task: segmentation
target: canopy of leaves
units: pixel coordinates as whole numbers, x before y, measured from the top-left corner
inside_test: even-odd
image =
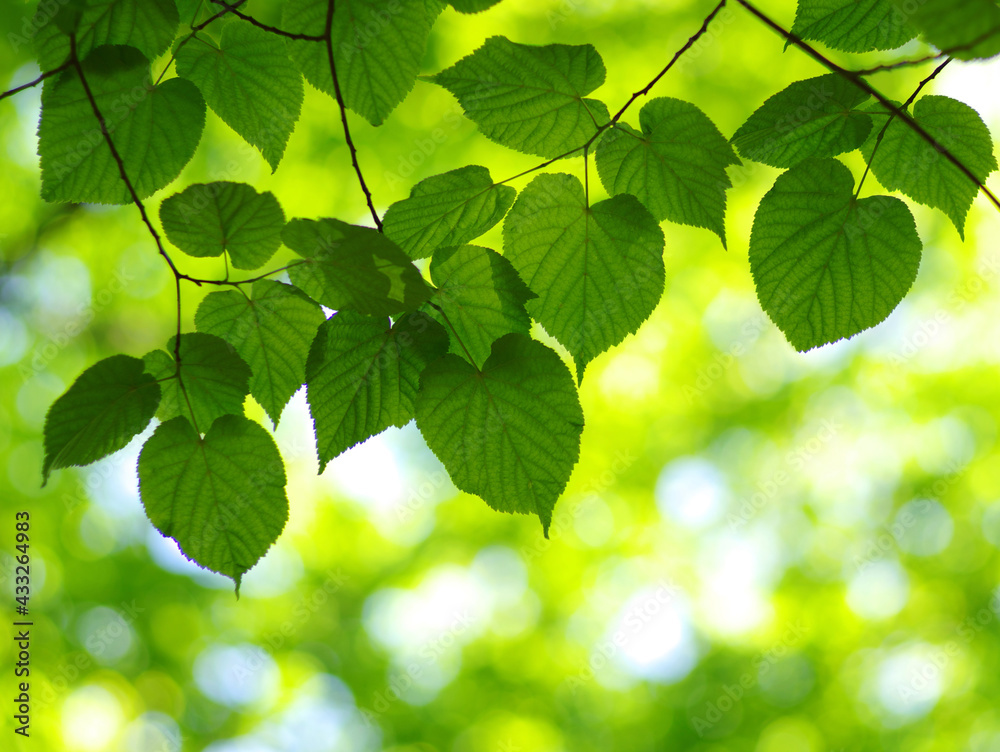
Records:
[[[898,118],[892,118],[879,144],[878,137],[883,131],[888,115],[872,115],[876,126],[861,149],[875,176],[884,187],[890,190],[898,190],[918,202],[945,211],[964,240],[966,216],[980,188],[974,182],[925,139]],[[962,102],[941,95],[927,95],[918,100],[913,107],[912,116],[925,130],[967,166],[982,184],[998,167],[989,130],[977,112]]]
[[[306,260],[289,268],[289,275],[293,283],[318,302],[336,310],[346,309],[376,316],[387,316],[415,310],[430,296],[430,290],[419,271],[397,245],[376,230],[348,224],[334,219],[309,220],[297,219],[289,222],[283,233],[284,243]]]
[[[343,311],[330,318],[322,325],[309,353],[307,369],[307,395],[315,426],[317,447],[321,474],[329,461],[347,449],[392,426],[402,427],[412,419],[420,376],[427,364],[447,352],[448,336],[441,326],[420,313],[403,316],[391,328],[389,320]]]
[[[753,225],[749,253],[751,270],[761,305],[798,351],[805,351],[858,333],[885,320],[911,288],[919,268],[922,246],[912,216],[903,202],[883,195],[857,200],[854,196],[854,180],[849,170],[837,160],[809,160],[782,175],[761,202]]]
[[[731,141],[744,158],[777,167],[790,168],[808,158],[831,157],[859,148],[873,127],[871,117],[855,108],[869,99],[869,95],[851,82],[833,73],[796,82],[768,99],[737,131]]]
[[[252,371],[249,383],[250,393],[276,425],[288,400],[305,383],[306,357],[317,330],[325,319],[319,305],[293,286],[269,280],[259,280],[253,284],[251,297],[238,290],[214,292],[204,298],[196,314],[195,321],[198,331],[219,337],[233,346]]]
[[[664,236],[653,216],[632,194],[621,194],[588,207],[584,187],[576,177],[566,174],[543,174],[535,178],[522,192],[504,223],[504,254],[537,298],[527,302],[527,311],[572,353],[580,379],[588,362],[638,329],[653,311],[664,291],[665,275],[663,260]]]
[[[431,364],[423,373],[416,409],[417,423],[428,445],[441,460],[458,488],[483,498],[492,508],[509,513],[537,514],[547,535],[555,503],[564,488],[578,458],[583,415],[571,375],[554,351],[520,334],[511,333],[496,341],[482,371],[457,356],[447,355]]]
[[[193,38],[176,51],[176,66],[179,75],[197,84],[209,107],[249,143],[259,149],[272,168],[277,169],[289,138],[298,120],[304,95],[301,75],[289,58],[285,41],[242,20],[234,20],[224,27],[218,45],[203,33]]]
[[[394,0],[391,4],[379,0],[338,0],[335,5],[331,32],[333,61],[346,105],[375,125],[379,125],[406,96],[414,85],[431,27],[442,5],[424,0]],[[326,44],[305,40],[290,42],[289,53],[309,82],[332,97],[335,93],[328,50]],[[325,30],[328,0],[287,0],[283,12],[283,29],[294,33],[321,36]]]
[[[81,65],[94,101],[102,113],[125,170],[141,200],[170,183],[192,157],[200,139],[205,119],[205,103],[194,84],[176,77],[153,87],[148,61],[136,48],[108,45],[95,50]],[[44,84],[38,146],[42,170],[42,196],[49,201],[125,204],[131,199],[115,159],[106,145],[93,108],[76,70],[69,69]]]
[[[224,415],[214,422],[205,436],[201,437],[186,418],[178,417],[161,424],[142,449],[138,465],[140,496],[148,518],[162,534],[176,540],[183,554],[201,566],[232,578],[238,595],[242,577],[267,551],[281,533],[288,518],[288,501],[284,489],[286,480],[283,462],[273,439],[260,425],[240,415]]]
[[[162,350],[156,350],[144,356],[146,371],[161,382],[162,398],[156,415],[165,422],[179,415],[193,420],[199,429],[204,432],[216,418],[226,414],[242,414],[244,400],[249,391],[250,368],[227,342],[214,335],[198,332],[181,334],[179,348],[181,364],[179,369],[173,355],[176,337],[171,338],[168,345],[171,355]]]
[[[53,403],[47,414],[44,433],[45,453],[42,478],[47,481],[51,470],[67,467],[87,465],[124,447],[136,435],[143,431],[153,417],[160,400],[160,387],[151,375],[145,374],[142,360],[124,355],[115,355],[99,362],[82,373],[65,394]]]
[[[902,12],[889,0],[799,0],[792,32],[804,39],[820,41],[835,49],[857,53],[875,50],[888,50],[900,47],[916,37],[916,30],[907,23],[908,14]]]
[[[516,190],[508,186],[494,184],[488,170],[480,166],[468,166],[425,179],[414,186],[409,197],[392,205],[383,217],[384,233],[395,242],[412,258],[417,259],[430,255],[439,247],[460,245],[481,236],[501,220],[514,201]]]
[[[600,139],[596,153],[596,162],[602,182],[611,195],[629,193],[637,197],[656,218],[709,229],[717,234],[725,245],[724,221],[727,189],[732,186],[724,168],[740,163],[731,146],[708,117],[694,105],[677,99],[657,98],[647,103],[640,112],[641,133],[624,124],[617,124]]]
[[[527,127],[565,124],[572,158],[544,166],[479,134],[445,88],[420,85],[377,127],[348,111],[353,150],[345,143],[338,102],[311,91],[286,146],[286,127],[265,134],[270,66],[288,69],[271,43],[231,83],[214,63],[256,45],[228,44],[239,11],[279,30],[248,32],[285,45],[282,0],[177,0],[182,29],[171,44],[152,37],[146,19],[172,3],[40,0],[0,14],[0,67],[14,87],[37,75],[31,40],[58,39],[64,60],[75,28],[83,61],[105,43],[130,45],[153,63],[152,80],[204,95],[240,132],[211,117],[195,155],[145,208],[159,233],[160,200],[193,184],[242,180],[277,196],[288,215],[370,224],[355,162],[388,235],[325,221],[292,223],[315,253],[286,251],[259,271],[233,274],[229,246],[245,225],[211,221],[183,241],[223,256],[192,258],[166,245],[180,274],[180,296],[137,209],[42,204],[24,147],[38,125],[37,88],[0,101],[3,277],[0,286],[0,492],[31,517],[33,610],[42,648],[87,647],[93,660],[65,680],[63,729],[41,712],[31,730],[41,751],[77,746],[143,749],[301,749],[316,741],[347,750],[756,750],[987,750],[999,732],[995,593],[1000,528],[997,395],[988,288],[996,277],[989,195],[964,213],[975,180],[914,161],[923,143],[891,156],[897,121],[872,157],[887,109],[841,100],[817,136],[806,96],[775,117],[776,140],[805,116],[798,143],[774,142],[800,162],[760,204],[778,171],[739,167],[694,106],[661,104],[658,95],[686,97],[732,134],[762,101],[821,66],[757,21],[748,5],[788,26],[793,3],[454,0],[423,45],[424,19],[400,30],[420,40],[402,45],[392,23],[416,11],[415,3],[336,1],[335,21],[358,7],[353,37],[333,44],[345,99],[377,119],[425,72],[439,72],[497,34],[523,44],[592,43],[608,63],[608,81],[590,93],[554,75],[550,112],[515,103]],[[883,16],[884,3],[800,2],[796,26],[849,71],[921,59],[950,34],[986,54],[996,3],[900,1],[901,15]],[[583,434],[567,354],[530,314],[599,313],[637,267],[656,273],[654,255],[601,252],[578,233],[614,223],[614,249],[649,235],[660,218],[726,231],[729,254],[705,231],[664,225],[671,251],[669,292],[636,334],[591,363],[578,394],[588,426]],[[545,241],[568,262],[548,279],[523,277],[525,253],[496,245],[514,194],[545,170],[587,177],[564,242]],[[142,498],[189,555],[237,577],[280,533],[280,546],[244,577],[239,604],[135,514],[136,439],[97,467],[52,471],[120,448],[156,408],[154,391],[176,409],[141,456]],[[786,343],[752,296],[755,280],[770,313],[802,348],[848,335],[893,309],[920,255],[910,218],[875,178],[963,215],[967,244],[925,210],[928,251],[919,283],[883,325],[804,356]],[[125,87],[100,105],[138,183],[171,159],[159,136],[121,123],[151,90]],[[952,131],[975,152],[960,155],[981,175],[993,169],[981,132],[958,106],[950,123],[917,93],[914,117],[944,144]],[[922,90],[957,92],[991,124],[989,67],[955,62]],[[67,164],[85,172],[106,148],[91,106],[68,113]],[[938,14],[905,50],[853,59],[845,48],[888,45],[923,8]],[[624,114],[590,143],[600,180],[578,147],[596,133],[581,100],[597,95]],[[863,77],[903,101],[937,63]],[[332,91],[328,45],[317,40],[292,43],[294,76],[308,63]],[[167,338],[179,321],[211,344],[184,348],[182,391]],[[499,514],[451,486],[449,474],[497,507],[551,516],[548,542],[530,519]],[[847,157],[861,199],[829,154],[856,145],[862,115],[873,121],[860,154]],[[390,424],[309,479],[313,411],[322,460]],[[722,689],[753,674],[755,685],[714,724]],[[289,465],[288,527],[279,475],[259,485],[256,473],[278,465],[277,443]],[[136,11],[129,23],[82,25],[87,7]],[[720,10],[665,77],[646,89],[714,7]],[[110,368],[103,358],[161,348],[145,377],[132,359]],[[403,336],[412,311],[424,312],[433,344]],[[549,191],[533,190],[514,215],[541,214]],[[521,72],[485,67],[479,79],[511,86]],[[318,311],[321,301],[341,306],[332,322],[364,321],[343,334]],[[323,349],[319,373],[298,396],[312,349]],[[332,2],[311,3],[320,35]],[[266,222],[269,258],[284,219]],[[104,746],[75,720],[98,718]],[[198,120],[162,119],[171,137]],[[428,450],[406,412],[416,416],[443,465]],[[206,81],[183,58],[201,49]],[[435,18],[445,2],[425,0],[421,18]],[[370,61],[373,87],[352,66]],[[602,218],[603,184],[615,198]],[[559,118],[581,114],[579,133]],[[938,646],[961,651],[941,664]]]
[[[467,115],[488,138],[516,150],[545,157],[554,157],[585,144],[609,119],[608,107],[598,100],[584,98],[604,82],[606,72],[602,59],[592,45],[561,45],[535,46],[515,43],[503,37],[493,36],[475,52],[430,79],[453,93]]]

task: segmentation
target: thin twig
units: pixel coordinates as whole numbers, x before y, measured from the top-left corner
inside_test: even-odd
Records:
[[[871,75],[882,72],[893,71],[901,68],[919,66],[940,59],[949,55],[949,52],[940,52],[935,54],[926,56],[922,58],[909,60],[898,61],[894,63],[884,64],[865,69],[855,70],[851,71],[854,75],[863,76]]]
[[[361,187],[365,195],[369,210],[379,232],[383,231],[382,223],[374,205],[371,193],[364,179],[362,171],[357,158],[357,151],[350,134],[345,103],[338,79],[334,57],[332,33],[335,4],[335,0],[328,0],[327,12],[324,33],[330,70],[334,88],[335,97],[339,107],[346,142],[349,148],[354,169]],[[214,3],[222,0],[213,0]]]
[[[879,147],[883,140],[890,125],[895,117],[895,113],[889,113],[886,123],[882,128],[875,142],[871,155],[867,160],[866,168],[858,185],[855,198],[859,196],[865,180],[871,169],[874,159]],[[932,72],[929,76],[922,80],[915,90],[901,107],[905,110],[911,105],[922,90],[929,83],[950,63],[952,59],[948,58]]]
[[[293,267],[306,263],[306,260],[294,261],[286,265],[251,278],[240,280],[231,280],[227,279],[215,280],[195,278],[188,275],[181,274],[179,278],[184,279],[199,285],[228,286],[237,287],[259,281]]]
[[[705,19],[699,30],[689,39],[685,45],[678,50],[668,64],[642,89],[634,93],[631,97],[613,117],[611,122],[616,123],[629,107],[641,96],[647,95],[652,88],[707,31],[710,24],[721,10],[725,7],[727,0],[722,0]]]
[[[926,142],[938,151],[976,185],[985,194],[998,210],[1000,210],[1000,199],[952,152],[944,146],[908,113],[898,107],[894,103],[865,81],[863,77],[836,64],[798,36],[784,28],[746,0],[736,0],[739,4],[781,36],[803,50],[829,70],[841,76],[872,96],[915,132]]]
[[[311,35],[291,32],[275,27],[264,24],[253,17],[243,13],[236,8],[241,2],[233,4],[229,3],[224,0],[211,0],[212,3],[222,6],[226,12],[230,13],[246,21],[263,30],[294,40],[322,42],[324,38],[323,36]]]
[[[911,67],[925,64],[946,57],[953,57],[956,53],[969,50],[975,47],[1000,33],[1000,27],[996,27],[965,44],[943,50],[937,53],[917,59],[900,61],[892,63],[875,66],[871,68],[852,71],[855,75],[865,76],[881,72],[891,71],[906,67]]]
[[[30,82],[13,88],[0,94],[0,100],[1,100],[25,90],[36,86],[48,78],[62,72],[73,65],[71,61],[67,61],[54,69],[44,72],[34,80]]]

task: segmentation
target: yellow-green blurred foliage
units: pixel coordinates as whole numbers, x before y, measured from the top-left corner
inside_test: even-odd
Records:
[[[668,284],[661,305],[639,333],[592,364],[580,389],[587,422],[579,462],[545,541],[536,519],[501,515],[455,489],[412,425],[380,435],[336,460],[320,478],[303,394],[294,397],[276,433],[289,470],[290,521],[274,549],[245,578],[239,602],[229,581],[191,566],[143,517],[134,470],[140,442],[89,469],[61,471],[41,489],[42,428],[47,407],[87,365],[118,351],[137,356],[164,345],[174,326],[173,280],[132,207],[52,206],[40,202],[35,139],[39,89],[0,103],[0,248],[0,457],[4,598],[11,599],[14,510],[32,512],[32,738],[24,750],[210,752],[551,752],[696,750],[709,752],[1000,750],[998,582],[1000,467],[998,463],[1000,218],[978,200],[963,245],[943,213],[914,208],[926,250],[916,287],[887,322],[853,340],[797,355],[758,308],[748,270],[747,245],[753,212],[778,172],[752,163],[732,171],[726,252],[708,231],[665,225]],[[440,71],[496,33],[528,43],[594,43],[606,62],[609,79],[595,94],[614,110],[655,75],[715,5],[707,0],[505,0],[478,17],[444,11],[433,32],[423,70]],[[155,215],[162,198],[192,182],[220,179],[246,181],[278,196],[289,216],[367,220],[333,100],[308,87],[303,115],[276,174],[211,112],[202,145],[176,184],[147,202]],[[499,180],[537,163],[480,137],[445,90],[420,81],[383,128],[350,116],[363,165],[380,211],[405,195],[416,180],[468,164],[485,164]],[[695,101],[728,135],[770,94],[821,69],[735,5],[653,93]],[[930,89],[971,103],[1000,134],[999,64],[953,65]],[[0,84],[5,88],[36,76],[29,48],[12,44],[33,6],[7,0],[0,15]],[[926,71],[921,68],[882,74],[872,80],[890,96],[904,99]],[[917,42],[890,55],[834,56],[857,67],[924,53]],[[174,253],[186,272],[220,275],[220,259],[196,260]],[[250,0],[248,12],[276,24],[280,3]],[[182,304],[186,328],[205,290],[187,284]],[[773,0],[763,5],[789,27],[795,4]],[[0,723],[4,750],[13,740],[10,702]],[[5,668],[2,696],[12,700],[13,677]],[[549,168],[583,173],[579,159]],[[500,249],[499,227],[479,242]],[[4,640],[0,656],[11,665],[14,642]],[[845,160],[861,176],[857,153]],[[882,191],[870,176],[864,193]]]

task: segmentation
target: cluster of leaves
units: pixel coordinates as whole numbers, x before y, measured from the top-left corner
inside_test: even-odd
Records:
[[[283,461],[268,431],[242,414],[249,393],[277,425],[286,402],[304,383],[314,423],[320,468],[358,442],[413,419],[458,486],[501,511],[537,514],[545,529],[576,462],[584,421],[576,388],[590,362],[637,330],[659,303],[665,284],[663,220],[708,229],[725,242],[727,168],[747,159],[786,169],[760,203],[750,239],[750,265],[762,308],[800,351],[855,335],[887,318],[916,277],[923,247],[907,204],[887,195],[860,199],[853,175],[837,157],[858,148],[881,185],[945,212],[961,233],[972,199],[996,164],[988,128],[968,105],[932,95],[898,106],[843,69],[793,84],[764,102],[728,140],[696,104],[664,96],[646,101],[634,127],[622,119],[633,98],[615,115],[591,94],[605,81],[604,63],[593,45],[525,45],[495,36],[468,56],[426,80],[448,89],[486,137],[504,146],[549,160],[592,155],[609,198],[591,204],[589,182],[561,172],[540,172],[520,193],[481,166],[469,166],[422,180],[369,229],[330,218],[289,220],[274,195],[230,181],[193,185],[161,202],[159,219],[169,243],[192,257],[224,257],[236,269],[260,271],[283,243],[300,258],[245,281],[193,280],[226,288],[206,295],[196,313],[196,332],[181,333],[142,359],[118,354],[91,367],[53,405],[46,421],[44,472],[94,461],[124,446],[156,417],[161,421],[142,450],[138,468],[142,501],[153,524],[195,562],[239,580],[279,536],[288,514]],[[428,34],[444,4],[438,0],[287,0],[280,29],[266,26],[226,2],[210,17],[192,0],[70,0],[36,40],[40,67],[46,72],[39,137],[43,196],[50,201],[136,203],[179,282],[192,279],[176,270],[141,201],[172,182],[197,149],[208,105],[276,170],[303,103],[303,77],[376,126],[383,122],[415,84]],[[801,0],[790,41],[812,51],[802,38],[852,53],[898,47],[918,35],[964,60],[1000,53],[1000,35],[983,33],[984,17],[1000,32],[1000,7],[992,0],[925,0],[910,14],[890,0]],[[534,320],[564,347],[575,364],[575,377],[555,351],[529,335]],[[149,62],[172,48],[177,76],[153,83]],[[503,221],[503,253],[470,243]],[[498,0],[454,0],[459,12],[480,12]],[[191,18],[190,31],[177,37],[181,14]],[[430,258],[426,277],[413,262]],[[266,279],[283,270],[289,282]]]

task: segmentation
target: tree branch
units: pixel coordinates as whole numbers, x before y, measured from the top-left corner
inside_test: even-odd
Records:
[[[36,86],[48,78],[62,72],[72,66],[72,61],[67,61],[54,69],[44,72],[34,80],[30,82],[13,88],[0,94],[0,100],[4,99],[20,92]]]
[[[743,7],[778,34],[807,53],[815,60],[832,72],[838,74],[878,100],[884,107],[905,123],[926,142],[940,153],[974,183],[1000,211],[1000,199],[952,152],[943,145],[910,115],[865,81],[861,75],[843,68],[832,61],[792,32],[786,30],[747,0],[735,0]]]
[[[338,79],[334,57],[332,34],[335,0],[328,0],[327,12],[323,39],[326,43],[327,55],[336,98],[340,111],[342,123],[346,141],[349,148],[354,169],[357,175],[360,186],[365,195],[369,210],[379,232],[383,231],[382,223],[374,206],[372,196],[363,176],[357,157],[357,151],[350,134],[347,116],[346,107]],[[213,0],[213,2],[221,2],[221,0]]]

